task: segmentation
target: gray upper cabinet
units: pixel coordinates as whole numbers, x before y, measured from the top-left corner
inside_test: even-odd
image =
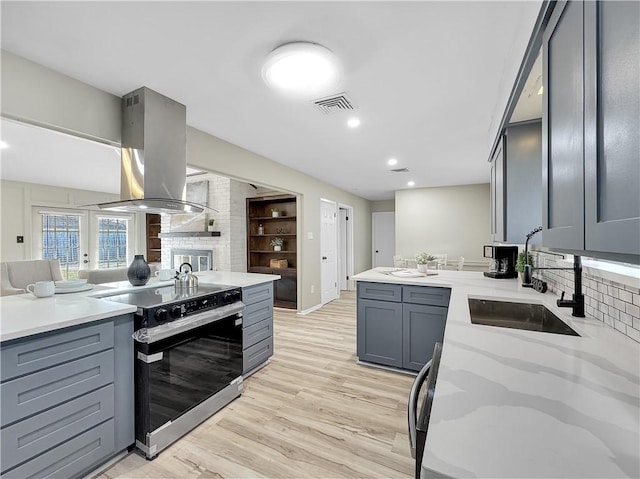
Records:
[[[585,2],[585,232],[585,249],[589,251],[600,251],[636,255],[640,254],[640,3],[636,1],[624,2]]]
[[[558,2],[543,35],[543,83],[545,87],[543,96],[542,153],[543,206],[542,217],[544,245],[553,248],[574,250],[583,249],[584,235],[584,195],[583,178],[584,164],[583,160],[584,144],[583,127],[584,105],[583,99],[584,85],[583,58],[583,2]]]
[[[506,131],[505,180],[506,187],[505,214],[505,241],[509,243],[524,243],[526,235],[541,224],[542,218],[541,200],[542,196],[542,181],[541,166],[542,156],[541,121],[533,121],[520,124],[510,125]],[[531,239],[530,244],[540,244],[541,238],[538,236]]]
[[[544,245],[551,248],[640,263],[640,87],[640,4],[636,2],[570,2],[557,2],[543,37],[543,80],[545,86],[543,116],[543,207]]]
[[[526,234],[541,224],[542,216],[541,208],[542,184],[541,163],[542,159],[541,146],[541,121],[535,120],[509,125],[499,143],[491,162],[491,226],[492,240],[496,242],[524,243]],[[539,244],[539,238],[534,238],[531,244]]]
[[[504,210],[505,198],[504,167],[504,136],[500,141],[492,158],[491,165],[491,182],[490,186],[491,202],[491,236],[493,241],[500,242],[506,241],[505,234],[505,208]]]

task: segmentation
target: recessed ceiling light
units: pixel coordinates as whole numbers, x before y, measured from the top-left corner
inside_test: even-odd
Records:
[[[408,182],[407,185],[411,187],[415,185],[415,182],[412,180]]]
[[[5,142],[0,140],[0,149],[5,149],[9,147],[9,145]]]
[[[352,117],[354,118],[350,118],[347,122],[347,125],[351,128],[357,128],[361,123],[360,119],[356,117]]]
[[[397,164],[398,160],[394,158],[390,158],[387,162],[387,163],[389,166],[393,166]]]
[[[339,60],[330,50],[318,44],[306,42],[293,42],[281,46],[272,51],[267,57],[262,69],[262,76],[267,85],[288,94],[301,96],[325,94],[333,90],[340,82],[342,68]]]

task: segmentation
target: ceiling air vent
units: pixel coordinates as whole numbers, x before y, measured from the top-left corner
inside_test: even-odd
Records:
[[[330,97],[314,100],[314,104],[324,113],[326,114],[354,109],[351,102],[347,98],[345,93],[341,93]]]
[[[396,173],[402,173],[409,172],[409,169],[407,168],[399,168],[395,169],[391,169],[390,171]]]

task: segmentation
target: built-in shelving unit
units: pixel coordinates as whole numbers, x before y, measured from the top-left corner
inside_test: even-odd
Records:
[[[148,263],[161,263],[161,243],[160,239],[161,223],[161,216],[158,214],[146,214],[146,234],[147,238],[146,245],[147,243],[146,259]]]
[[[297,309],[297,221],[296,216],[297,210],[296,197],[289,195],[278,195],[252,198],[247,198],[247,270],[254,273],[277,274],[283,278],[274,283],[274,306]],[[275,237],[279,237],[284,240],[283,251],[275,251],[270,244]],[[271,268],[271,259],[276,260],[287,260],[288,268]],[[273,209],[278,209],[278,217],[272,214]],[[259,234],[261,226],[263,234]]]

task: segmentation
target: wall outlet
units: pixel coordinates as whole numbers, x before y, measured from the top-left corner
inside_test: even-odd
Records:
[[[307,235],[308,240],[313,240],[314,238],[313,232],[308,232]]]
[[[24,243],[24,236],[17,236],[17,243]]]
[[[311,285],[311,286],[310,290],[311,294],[315,293],[315,285]]]

